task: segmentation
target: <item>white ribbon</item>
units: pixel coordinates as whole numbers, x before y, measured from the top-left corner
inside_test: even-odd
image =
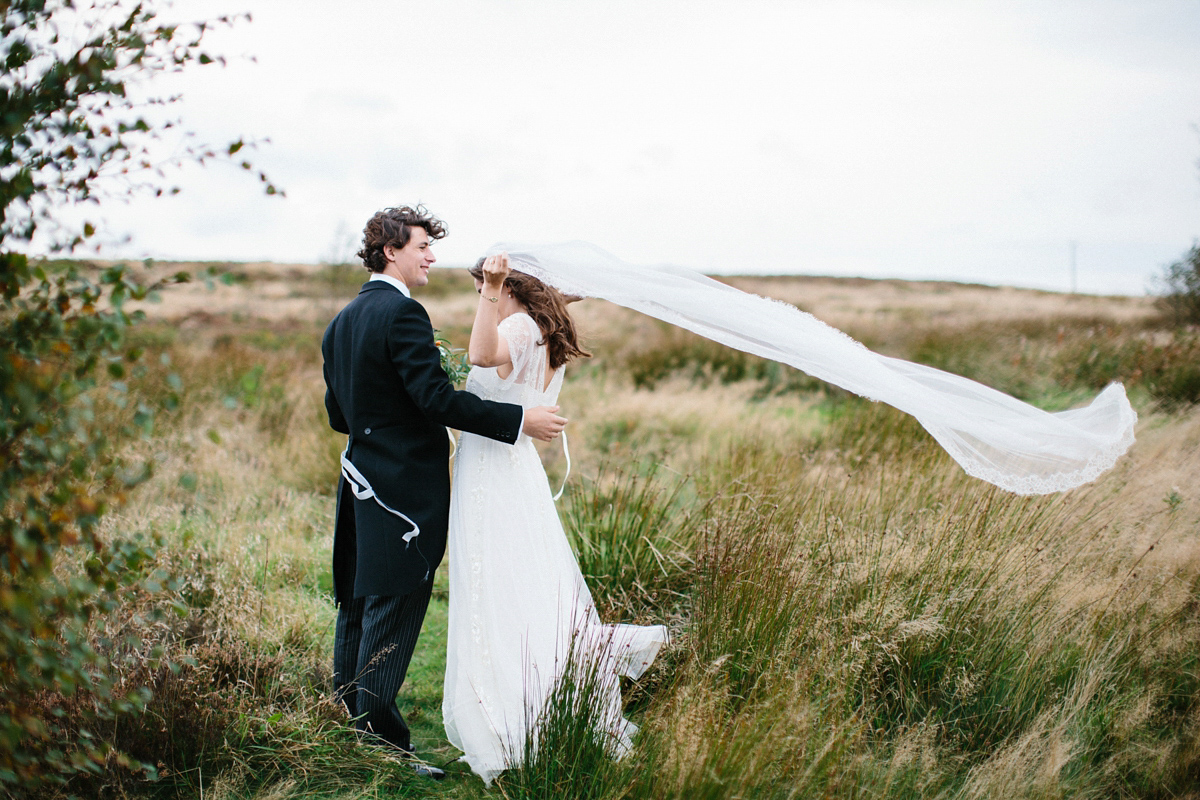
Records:
[[[402,536],[407,546],[420,532],[419,526],[406,515],[390,507],[378,497],[368,481],[350,461],[347,456],[345,449],[341,455],[341,473],[350,486],[356,498],[361,500],[374,499],[376,503],[386,511],[402,519],[411,525],[413,529]]]
[[[558,493],[553,496],[553,501],[558,501],[562,495],[565,489],[570,472],[571,464],[566,432],[563,430],[562,435],[563,448],[566,459],[567,466],[563,481]]]
[[[561,487],[553,497],[553,501],[558,501],[563,494],[571,471],[571,462],[565,429],[562,433],[562,440],[564,453],[566,460],[566,470]],[[451,433],[452,450],[449,458],[453,459],[457,451],[456,441]],[[447,431],[449,435],[449,429]]]

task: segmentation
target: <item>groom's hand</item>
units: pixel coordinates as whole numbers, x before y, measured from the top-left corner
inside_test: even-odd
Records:
[[[525,413],[524,418],[523,432],[533,438],[545,441],[552,441],[563,431],[568,421],[566,418],[557,415],[560,406],[538,407],[528,409]]]

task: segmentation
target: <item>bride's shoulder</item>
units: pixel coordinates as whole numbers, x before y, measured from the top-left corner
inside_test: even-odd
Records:
[[[504,321],[519,321],[523,322],[526,321],[533,322],[532,318],[528,312],[524,310],[519,310],[514,312]]]
[[[516,311],[501,321],[500,325],[501,329],[508,331],[528,330],[532,328],[536,329],[536,323],[530,315],[524,311]]]

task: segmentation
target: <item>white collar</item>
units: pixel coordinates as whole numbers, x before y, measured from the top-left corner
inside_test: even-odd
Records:
[[[383,281],[393,286],[403,293],[407,297],[411,299],[411,294],[409,289],[404,282],[392,276],[384,274],[380,272],[375,272],[370,276],[369,281]]]

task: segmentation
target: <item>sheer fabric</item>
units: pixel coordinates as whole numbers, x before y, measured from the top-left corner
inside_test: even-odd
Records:
[[[668,637],[664,626],[602,625],[558,517],[549,484],[532,440],[523,433],[513,446],[463,432],[455,462],[448,538],[449,586],[448,648],[442,713],[448,739],[465,754],[463,759],[489,784],[498,772],[520,761],[530,721],[536,719],[563,668],[573,641],[596,644],[592,654],[601,668],[603,726],[616,756],[627,750],[636,727],[622,717],[618,675],[640,676]],[[472,368],[465,388],[486,399],[517,403],[527,408],[555,404],[562,382],[563,368],[558,369],[544,387],[548,356],[535,321],[522,312],[508,317],[499,325],[514,364],[511,374],[502,380],[497,369]]]
[[[874,353],[845,334],[790,305],[737,290],[690,270],[669,266],[638,266],[626,263],[590,243],[575,241],[553,244],[497,243],[487,253],[507,252],[514,269],[525,272],[569,294],[601,298],[689,330],[730,347],[790,365],[813,376],[870,399],[885,402],[915,417],[967,473],[1018,494],[1043,494],[1066,490],[1093,480],[1110,468],[1133,443],[1136,416],[1120,383],[1109,384],[1087,407],[1049,413],[971,380],[930,367]]]

